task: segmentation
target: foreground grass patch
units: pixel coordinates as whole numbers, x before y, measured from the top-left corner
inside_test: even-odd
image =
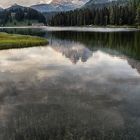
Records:
[[[44,45],[48,44],[48,43],[47,39],[39,37],[35,37],[26,35],[18,35],[14,34],[0,33],[0,49],[4,49],[17,48],[21,48],[28,47],[37,46]]]

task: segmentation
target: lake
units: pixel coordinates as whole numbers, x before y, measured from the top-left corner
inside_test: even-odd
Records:
[[[88,31],[84,28],[82,31],[74,29],[70,30],[58,28],[49,29],[27,29],[1,29],[2,32],[22,34],[27,34],[45,37],[49,39],[49,45],[44,46],[20,49],[1,50],[0,53],[0,140],[139,140],[140,138],[140,31],[136,30],[110,30],[112,31],[100,30]]]

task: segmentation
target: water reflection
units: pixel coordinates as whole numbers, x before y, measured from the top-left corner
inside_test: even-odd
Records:
[[[84,138],[103,137],[103,132],[109,139],[113,138],[112,134],[115,134],[118,140],[120,134],[124,137],[126,131],[133,125],[132,132],[136,130],[140,127],[137,123],[139,116],[138,105],[139,107],[140,75],[135,69],[132,69],[127,60],[104,52],[100,50],[93,52],[78,43],[68,47],[60,46],[60,48],[56,46],[51,46],[14,50],[4,50],[0,52],[0,85],[0,99],[1,109],[0,113],[1,127],[1,132],[6,132],[1,134],[1,139],[8,139],[12,137],[13,140],[21,138],[26,139],[26,137],[30,137],[32,139],[40,139],[40,134],[44,139],[52,137],[56,139],[63,139],[70,133],[74,138],[78,133],[78,138]],[[75,56],[75,48],[77,57],[74,57],[75,58],[74,62],[77,61],[76,65],[73,65],[73,57],[71,54],[73,51]],[[79,58],[81,58],[87,54],[88,58],[84,64]],[[135,119],[136,119],[127,126],[128,121]],[[127,133],[128,137],[132,137],[133,136]],[[134,108],[138,113],[134,112]],[[84,130],[86,134],[82,134]],[[138,136],[137,132],[134,136]],[[59,138],[55,137],[59,134]],[[52,134],[56,132],[56,135]]]
[[[80,32],[82,33],[76,32],[53,32],[45,35],[49,38],[51,38],[51,41],[49,41],[53,43],[57,40],[55,39],[62,41],[73,41],[82,43],[84,45],[89,48],[93,50],[96,50],[101,49],[108,52],[109,53],[113,53],[113,50],[118,51],[118,52],[126,55],[132,58],[140,60],[140,38],[140,32],[120,32],[102,33],[98,32],[96,33]]]
[[[83,45],[82,44],[68,41],[63,41],[63,42],[59,40],[56,41],[58,42],[53,42],[53,44],[51,44],[53,49],[58,52],[59,52],[65,56],[67,58],[69,58],[72,63],[75,64],[79,61],[82,61],[83,63],[87,61],[91,56],[92,58],[92,52],[91,50],[87,48]]]
[[[138,71],[139,67],[139,61],[127,56],[119,50],[118,52],[116,46],[124,45],[122,39],[120,45],[119,45],[119,41],[114,44],[115,49],[111,49],[105,42],[110,35],[100,35],[95,39],[90,33],[89,40],[86,41],[87,34],[83,33],[62,33],[58,33],[46,33],[46,35],[50,41],[50,46],[8,50],[4,50],[0,51],[0,140],[7,140],[9,139],[14,140],[55,140],[65,140],[74,139],[83,140],[100,139],[109,140],[116,139],[114,140],[127,139],[136,140],[140,138],[140,113],[139,109],[140,103],[140,75]],[[129,46],[132,39],[130,39],[128,44]],[[71,34],[68,39],[67,34]],[[135,50],[139,50],[137,46]],[[103,40],[99,38],[102,36]]]

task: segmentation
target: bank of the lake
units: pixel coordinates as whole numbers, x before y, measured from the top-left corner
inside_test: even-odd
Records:
[[[31,47],[36,46],[40,46],[48,44],[48,40],[44,38],[39,37],[35,37],[27,35],[20,35],[14,34],[0,33],[0,49],[5,49],[18,48]]]

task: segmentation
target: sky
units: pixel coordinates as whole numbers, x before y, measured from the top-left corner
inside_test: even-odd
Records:
[[[45,2],[43,3],[48,3],[52,1],[50,0],[0,0],[0,7],[5,8],[10,6],[16,3],[17,4],[25,6],[29,6],[35,4],[41,3]]]
[[[17,4],[25,6],[30,6],[36,4],[45,3],[49,3],[53,0],[0,0],[0,7],[5,8],[6,8],[16,3]],[[59,1],[71,1],[76,4],[76,3],[80,3],[85,1],[87,0],[56,0]]]

